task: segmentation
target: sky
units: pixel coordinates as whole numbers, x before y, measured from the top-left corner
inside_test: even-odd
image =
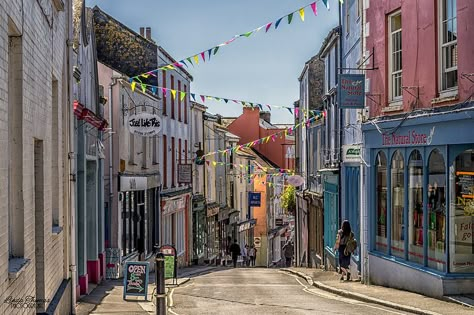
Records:
[[[205,63],[200,62],[198,66],[188,69],[194,79],[191,85],[191,93],[209,95],[258,103],[285,106],[293,106],[294,101],[299,100],[299,84],[298,79],[306,62],[319,51],[322,42],[330,30],[338,24],[337,0],[329,0],[329,12],[320,0],[317,4],[318,16],[314,16],[309,6],[305,12],[305,21],[301,22],[299,14],[295,14],[291,24],[284,19],[276,30],[272,27],[267,33],[263,30],[247,38],[243,37],[220,49],[218,53]],[[153,39],[178,61],[213,47],[230,39],[235,35],[244,33],[270,22],[274,22],[283,16],[313,2],[313,0],[129,0],[86,0],[87,6],[92,7],[96,5],[109,14],[138,33],[140,27],[151,27]],[[205,104],[209,112],[228,117],[238,117],[242,112],[242,106],[231,102],[227,103],[207,100]],[[292,115],[285,109],[272,109],[272,123],[289,123],[293,122]]]

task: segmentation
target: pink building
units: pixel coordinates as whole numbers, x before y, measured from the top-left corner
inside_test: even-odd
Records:
[[[240,140],[239,144],[243,144],[265,137],[272,135],[284,129],[280,126],[276,126],[270,122],[271,114],[268,112],[263,112],[258,109],[244,108],[243,110],[243,114],[231,122],[228,126],[228,130],[232,133],[239,136]],[[267,143],[254,146],[256,150],[280,168],[285,169],[294,169],[295,163],[294,145],[295,145],[294,135],[286,135],[288,136],[275,137],[275,142],[271,140]]]
[[[474,103],[472,98],[474,89],[474,2],[470,0],[392,1],[366,1],[366,23],[364,30],[366,36],[365,55],[373,54],[365,68],[375,68],[366,72],[366,105],[369,110],[369,120],[362,125],[364,144],[362,155],[367,163],[367,175],[362,200],[366,200],[368,244],[368,277],[371,283],[395,287],[437,297],[449,295],[474,293],[474,159]]]

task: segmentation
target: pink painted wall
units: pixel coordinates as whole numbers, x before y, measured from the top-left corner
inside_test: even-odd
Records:
[[[228,126],[228,130],[232,133],[239,136],[240,138],[239,144],[244,144],[270,135],[279,132],[281,129],[266,129],[261,127],[259,123],[260,115],[260,111],[257,109],[243,108],[243,114],[236,119]],[[294,163],[285,159],[286,150],[288,146],[283,144],[294,144],[294,140],[289,140],[284,137],[277,137],[274,142],[271,140],[267,143],[254,146],[256,150],[278,166],[280,168],[289,168],[289,166],[294,165]]]
[[[388,42],[387,38],[388,28],[388,15],[401,9],[402,21],[403,77],[402,86],[418,86],[420,94],[418,108],[430,108],[436,106],[443,106],[463,102],[469,97],[473,83],[461,77],[461,73],[474,73],[474,19],[474,0],[457,0],[458,54],[458,99],[439,103],[432,105],[432,100],[439,97],[438,38],[438,1],[425,0],[417,1],[387,0],[385,1],[370,1],[370,6],[367,10],[367,20],[369,27],[366,50],[370,52],[375,48],[375,55],[374,62],[371,61],[368,67],[374,66],[380,69],[372,71],[367,71],[366,75],[370,80],[370,94],[375,95],[371,97],[378,102],[376,94],[380,94],[380,105],[367,98],[367,104],[370,108],[370,117],[392,114],[396,114],[402,111],[386,113],[381,112],[388,104],[388,70],[387,58]],[[403,95],[403,111],[410,111],[417,99],[404,90]],[[416,90],[409,90],[416,93]]]

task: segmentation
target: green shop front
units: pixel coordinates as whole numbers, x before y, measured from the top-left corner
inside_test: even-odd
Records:
[[[455,112],[444,112],[440,110],[430,113],[421,113],[413,117],[401,117],[373,121],[363,126],[366,160],[368,160],[367,195],[369,211],[369,281],[376,284],[408,290],[438,297],[445,295],[474,293],[474,138],[473,134],[474,122],[474,109],[469,107]]]

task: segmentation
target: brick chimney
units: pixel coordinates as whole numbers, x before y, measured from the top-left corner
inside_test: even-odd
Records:
[[[271,123],[271,113],[268,111],[261,111],[260,114],[260,118],[269,123]]]
[[[148,40],[152,40],[151,35],[151,27],[146,27],[146,37]]]
[[[144,27],[140,27],[139,31],[140,29],[140,35],[143,37],[145,37],[145,28]]]

